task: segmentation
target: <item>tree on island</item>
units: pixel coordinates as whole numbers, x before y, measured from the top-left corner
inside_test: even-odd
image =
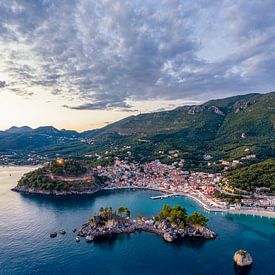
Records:
[[[187,223],[191,225],[195,225],[206,226],[208,221],[208,220],[205,216],[200,213],[196,212],[193,212],[192,214],[187,217]]]
[[[182,207],[179,205],[172,207],[166,204],[164,204],[163,208],[160,212],[155,218],[156,222],[157,221],[161,219],[166,219],[173,223],[181,224],[182,227],[185,224],[186,220],[186,209]]]
[[[129,209],[125,207],[119,207],[117,211],[117,212],[122,218],[126,218],[124,217],[130,218],[131,213]]]
[[[186,209],[182,207],[179,205],[172,207],[166,204],[165,203],[162,209],[157,216],[153,217],[156,222],[164,219],[169,221],[172,223],[176,223],[180,228],[184,228],[187,224],[193,225],[206,226],[208,219],[203,215],[197,212],[193,212],[191,215],[187,216]]]

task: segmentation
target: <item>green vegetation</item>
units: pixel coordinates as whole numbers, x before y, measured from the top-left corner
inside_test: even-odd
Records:
[[[205,226],[207,225],[208,220],[205,216],[200,213],[196,212],[193,212],[192,214],[187,217],[187,223],[192,225],[196,225]]]
[[[206,226],[207,224],[208,219],[203,215],[197,212],[193,212],[191,215],[187,216],[186,211],[187,210],[179,205],[177,205],[172,207],[166,204],[164,204],[163,208],[154,219],[157,221],[164,219],[168,220],[172,223],[176,223],[179,227],[184,228],[187,224],[194,225]]]
[[[53,183],[45,174],[45,169],[41,168],[38,169],[32,172],[30,172],[26,174],[19,180],[18,185],[18,186],[22,187],[26,187],[30,188],[47,190],[51,190],[54,188],[54,184]],[[56,183],[56,187],[59,186],[60,183]]]
[[[104,177],[94,174],[91,180],[81,180],[67,181],[64,177],[69,176],[70,178],[79,176],[86,172],[87,172],[87,168],[81,163],[74,160],[72,162],[71,160],[65,161],[56,161],[52,163],[45,167],[37,169],[24,175],[18,182],[18,187],[31,189],[39,191],[72,191],[83,192],[87,191],[96,190],[104,186],[106,179]]]
[[[89,220],[89,224],[98,225],[105,225],[109,220],[113,219],[124,220],[130,218],[130,211],[128,208],[124,207],[120,207],[116,210],[113,210],[112,207],[104,207],[106,208],[101,207],[98,214],[96,214]]]
[[[235,253],[242,255],[242,256],[246,254],[248,252],[246,250],[242,249],[239,250]]]
[[[55,159],[57,154],[65,158],[88,161],[91,166],[103,165],[103,166],[112,164],[115,156],[119,158],[145,162],[157,159],[164,163],[172,163],[182,158],[185,158],[185,169],[215,172],[223,170],[223,166],[218,163],[219,159],[231,160],[240,158],[250,154],[256,154],[256,163],[275,157],[275,92],[264,94],[251,94],[210,101],[198,106],[183,106],[170,111],[144,114],[129,117],[100,129],[80,134],[75,132],[65,131],[59,131],[53,128],[47,128],[16,134],[4,132],[0,134],[0,151],[15,150],[17,154],[10,157],[10,161],[15,163],[22,162],[22,158],[29,159],[29,153],[45,156],[50,159]],[[203,158],[204,154],[210,154],[213,158],[211,167]],[[169,154],[170,150],[177,150],[178,154]],[[244,165],[251,164],[251,161],[245,161]]]
[[[131,213],[129,209],[125,207],[119,207],[117,211],[118,215],[122,216],[120,217],[125,217],[130,218]]]
[[[231,204],[236,203],[240,203],[241,201],[241,197],[242,199],[241,195],[235,195],[237,196],[222,193],[218,191],[215,191],[214,196],[217,198],[219,198]]]
[[[249,191],[255,192],[255,187],[265,187],[270,188],[272,193],[275,193],[275,159],[270,159],[265,161],[248,166],[237,169],[227,174],[227,177],[229,181],[231,186],[244,190]]]
[[[81,175],[87,172],[87,168],[80,162],[75,160],[65,160],[59,159],[57,160],[52,162],[49,166],[50,171],[54,174],[56,175],[60,175],[77,176]]]

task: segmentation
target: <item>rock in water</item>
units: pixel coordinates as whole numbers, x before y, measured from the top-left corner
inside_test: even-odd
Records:
[[[55,238],[57,236],[57,232],[54,232],[50,234],[51,239],[52,238]]]
[[[167,233],[164,233],[163,237],[165,241],[169,242],[173,242],[173,240],[174,240],[172,235],[166,232]]]
[[[233,259],[236,265],[242,267],[249,266],[251,265],[253,261],[252,257],[247,251],[243,250],[237,250],[239,251],[235,252]]]
[[[89,235],[87,236],[86,236],[85,240],[86,238],[86,242],[92,242],[94,239],[94,237]]]

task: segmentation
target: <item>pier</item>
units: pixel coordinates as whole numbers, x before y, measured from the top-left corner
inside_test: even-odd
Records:
[[[163,199],[173,197],[177,197],[181,195],[177,193],[171,193],[173,194],[168,194],[157,196],[149,197],[154,200],[160,199]]]

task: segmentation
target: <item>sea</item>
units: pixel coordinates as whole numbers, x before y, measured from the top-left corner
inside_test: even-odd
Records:
[[[30,167],[0,167],[0,274],[128,274],[216,274],[275,274],[275,219],[257,216],[207,213],[194,201],[188,198],[180,197],[161,200],[153,200],[149,197],[160,194],[153,191],[140,190],[136,191],[125,190],[113,191],[104,191],[88,196],[55,197],[36,195],[25,195],[11,191],[21,176],[34,168]],[[199,211],[209,218],[208,226],[218,234],[217,238],[213,240],[192,239],[184,240],[174,243],[168,243],[158,236],[145,232],[108,238],[91,243],[86,243],[82,237],[80,243],[75,243],[76,234],[73,229],[78,229],[101,207],[114,207],[125,206],[129,208],[133,217],[139,214],[150,217],[159,212],[165,203],[172,205],[180,205],[186,208],[188,212]],[[248,269],[240,269],[235,267],[233,263],[234,251],[244,249],[249,251],[253,258],[253,265]],[[49,233],[65,229],[67,235],[59,235],[55,238],[50,238]]]

